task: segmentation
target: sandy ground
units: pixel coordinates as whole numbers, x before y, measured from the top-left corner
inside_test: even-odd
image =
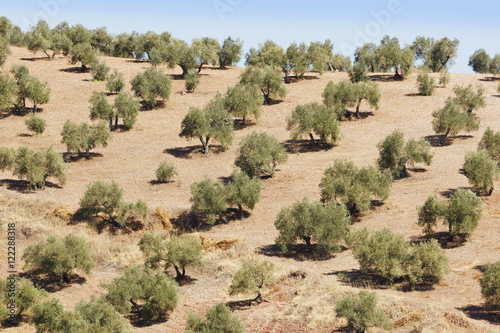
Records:
[[[215,238],[227,237],[245,239],[250,248],[261,251],[272,245],[277,235],[274,225],[275,216],[282,209],[307,196],[313,200],[319,200],[319,184],[324,171],[336,159],[348,159],[361,166],[374,164],[378,156],[377,143],[397,128],[402,130],[407,138],[419,139],[434,134],[431,125],[433,111],[442,107],[446,98],[453,95],[452,87],[472,83],[485,87],[487,107],[476,112],[481,121],[480,130],[454,140],[452,145],[432,148],[435,155],[431,166],[411,172],[411,176],[394,182],[389,199],[384,204],[369,211],[354,228],[366,227],[375,230],[386,227],[405,236],[409,241],[422,235],[417,222],[416,206],[422,205],[428,196],[435,193],[442,195],[451,189],[469,186],[466,177],[459,172],[466,153],[475,150],[484,130],[489,126],[496,131],[500,130],[497,113],[500,107],[500,99],[497,92],[498,81],[491,81],[488,76],[451,74],[451,82],[446,88],[438,87],[432,97],[417,96],[416,73],[403,82],[388,80],[390,75],[381,74],[372,76],[378,82],[383,95],[379,110],[371,110],[363,103],[361,111],[374,113],[359,121],[346,121],[341,124],[342,138],[334,148],[324,151],[306,152],[299,149],[290,154],[288,162],[280,167],[274,178],[263,181],[262,200],[247,219],[213,227],[207,234]],[[133,129],[127,132],[116,132],[108,147],[94,149],[100,156],[69,164],[67,184],[63,187],[49,187],[42,191],[27,193],[10,189],[13,177],[10,173],[0,173],[0,191],[10,196],[48,200],[76,209],[87,185],[96,180],[117,181],[125,191],[127,201],[142,199],[152,208],[162,205],[175,214],[190,207],[190,184],[207,177],[215,180],[230,176],[239,141],[253,131],[267,131],[285,144],[290,136],[286,128],[286,119],[296,105],[311,102],[322,102],[321,94],[329,81],[337,82],[347,78],[346,73],[326,73],[318,78],[314,73],[309,79],[287,85],[288,94],[282,103],[263,107],[262,117],[254,125],[235,131],[233,144],[228,151],[203,157],[197,141],[190,142],[179,137],[180,123],[191,106],[203,107],[219,92],[223,93],[238,81],[242,68],[234,68],[224,71],[208,68],[201,71],[201,82],[194,94],[184,94],[184,81],[174,79],[171,98],[162,108],[141,112]],[[53,144],[60,153],[66,152],[60,134],[65,121],[89,122],[89,98],[94,90],[104,91],[105,83],[92,83],[90,75],[65,71],[74,67],[64,57],[48,61],[21,48],[13,48],[13,54],[4,66],[3,72],[20,63],[26,65],[32,74],[47,82],[52,90],[51,99],[40,114],[47,122],[47,131],[40,137],[29,136],[22,116],[6,114],[0,120],[0,145],[14,146],[27,145],[33,148],[43,148]],[[467,243],[460,247],[445,250],[450,260],[450,274],[432,290],[402,293],[391,289],[381,291],[388,294],[400,295],[416,303],[436,302],[445,308],[459,308],[482,304],[477,267],[500,259],[499,192],[495,191],[491,197],[483,199],[488,208],[478,228]],[[198,281],[184,290],[180,306],[166,322],[153,326],[133,329],[138,332],[180,332],[190,309],[199,312],[218,301],[231,299],[224,293],[227,280],[211,282],[212,289],[203,287],[209,278],[200,273]],[[328,260],[320,261],[286,259],[271,255],[269,259],[283,264],[291,269],[312,270],[336,281],[335,273],[359,268],[350,251],[345,251]],[[263,314],[279,310],[266,303],[260,309],[247,311],[240,315],[252,332],[284,331],[284,322],[262,319]],[[72,297],[70,304],[102,290],[100,283],[117,274],[112,270],[95,272],[85,285],[78,285],[57,293],[61,298]],[[130,79],[151,65],[126,59],[103,57],[108,65],[124,73],[128,91]],[[174,163],[179,174],[171,184],[152,184],[157,166],[165,158]],[[180,74],[180,70],[161,67],[168,74]],[[306,331],[304,327],[294,327],[291,331]],[[497,330],[499,326],[491,325],[491,331]]]

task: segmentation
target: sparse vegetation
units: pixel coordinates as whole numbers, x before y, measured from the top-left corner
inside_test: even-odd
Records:
[[[259,88],[255,85],[244,85],[239,83],[234,86],[229,88],[228,89],[224,98],[225,105],[228,111],[236,117],[242,118],[242,125],[245,126],[249,117],[252,116],[256,119],[260,118],[261,114],[261,108],[264,101],[263,97],[259,94]]]
[[[196,88],[200,82],[198,75],[198,71],[195,69],[190,69],[185,76],[185,85],[187,92],[192,93]]]
[[[191,209],[194,214],[205,217],[207,223],[212,225],[216,222],[216,218],[221,216],[221,214],[227,210],[224,186],[219,182],[213,181],[205,177],[205,180],[191,184],[191,190],[192,196],[189,201],[193,203]]]
[[[107,76],[106,88],[109,92],[117,94],[121,92],[123,89],[125,85],[123,74],[119,72],[115,69],[112,73]]]
[[[219,303],[209,309],[208,309],[205,317],[195,314],[191,314],[188,318],[187,327],[184,333],[214,333],[218,332],[229,333],[244,333],[244,327],[238,317],[231,312],[230,308],[223,303]]]
[[[454,136],[458,134],[459,132],[464,130],[468,132],[479,130],[479,121],[475,117],[464,110],[455,100],[448,99],[444,108],[435,111],[431,114],[434,118],[432,122],[433,129],[436,134],[444,134],[441,140],[441,144],[445,143],[449,135]]]
[[[500,162],[500,132],[494,132],[489,126],[483,136],[478,146],[478,150],[485,150],[491,157],[494,161]]]
[[[153,108],[158,105],[158,98],[166,102],[170,98],[172,82],[171,83],[171,78],[162,72],[153,68],[148,68],[145,72],[137,74],[131,82],[132,88],[136,96],[142,99],[148,107]]]
[[[26,279],[22,279],[12,274],[9,278],[0,281],[0,324],[8,320],[12,320],[11,324],[19,324],[18,320],[22,318],[22,316],[32,312],[37,303],[39,302],[48,295],[48,293],[34,286],[32,282]]]
[[[226,200],[228,205],[233,206],[237,205],[240,219],[243,217],[244,207],[248,209],[253,210],[255,206],[261,199],[260,193],[262,186],[262,182],[257,178],[251,178],[245,173],[238,170],[234,170],[231,176],[231,179],[227,185],[226,191],[227,189]]]
[[[140,106],[139,102],[131,95],[122,91],[116,98],[114,103],[114,107],[115,111],[113,114],[115,118],[115,122],[114,129],[118,128],[118,119],[120,116],[123,120],[123,126],[128,130],[132,128],[135,123],[137,115],[138,115]]]
[[[173,177],[177,176],[177,172],[175,166],[171,163],[166,160],[165,160],[160,163],[160,164],[156,171],[156,177],[158,182],[165,183],[171,182]]]
[[[443,86],[444,87],[446,87],[447,84],[450,83],[451,79],[451,77],[447,70],[442,70],[441,69],[440,74],[439,84]]]
[[[101,146],[106,147],[112,138],[107,122],[104,120],[99,121],[97,124],[89,125],[85,123],[77,124],[70,120],[67,120],[64,125],[62,133],[62,142],[66,144],[68,154],[69,153],[77,153],[80,155],[84,152],[88,158],[90,155],[90,151],[96,147]]]
[[[500,169],[497,162],[492,159],[488,152],[480,150],[476,152],[469,152],[466,157],[463,168],[468,179],[471,184],[479,195],[491,195],[494,188],[494,180],[498,180],[500,172]]]
[[[480,85],[475,91],[471,84],[467,86],[462,87],[457,85],[454,89],[456,96],[454,99],[464,110],[466,110],[469,115],[475,110],[486,107],[486,104],[484,94],[484,90]]]
[[[30,113],[29,117],[30,118],[26,119],[25,123],[28,129],[36,134],[41,134],[45,131],[46,125],[46,124],[45,120],[34,113]]]
[[[104,61],[98,61],[94,63],[93,63],[91,68],[91,72],[93,76],[93,80],[97,82],[98,81],[106,81],[110,69],[106,64]]]
[[[253,300],[259,303],[263,301],[262,293],[262,289],[275,283],[276,279],[274,276],[274,265],[268,261],[254,258],[245,261],[240,269],[234,274],[229,290],[230,295],[233,295],[248,292],[257,293],[257,297]]]
[[[436,87],[435,80],[432,76],[431,78],[428,72],[423,72],[418,75],[417,80],[417,85],[419,92],[419,94],[424,96],[428,96],[432,95]]]
[[[276,101],[280,98],[286,97],[287,91],[283,83],[283,79],[281,75],[281,71],[275,67],[269,67],[260,68],[251,66],[246,68],[245,72],[242,73],[240,82],[244,85],[257,86],[261,90],[266,104],[272,104],[273,101]]]

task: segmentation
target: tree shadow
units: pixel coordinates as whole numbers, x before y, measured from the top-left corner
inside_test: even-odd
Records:
[[[455,140],[466,140],[474,137],[471,135],[459,135],[451,137],[450,135],[444,142],[443,140],[445,135],[441,135],[437,134],[438,135],[431,135],[424,137],[425,140],[429,142],[432,147],[442,147],[451,145]]]
[[[266,106],[270,106],[279,104],[285,101],[283,100],[276,100],[270,99],[272,100],[265,101],[263,105]]]
[[[285,79],[285,83],[290,84],[300,82],[300,81],[315,80],[319,79],[319,77],[314,75],[305,75],[301,77],[291,76],[290,75],[286,81]],[[288,83],[287,81],[288,79]]]
[[[32,281],[34,285],[50,293],[52,293],[60,291],[70,287],[74,284],[82,285],[82,284],[86,283],[86,279],[76,274],[72,275],[67,281],[64,281],[55,277],[41,273],[36,270],[26,272],[19,275],[22,278],[28,279]]]
[[[130,324],[134,327],[140,328],[144,327],[148,327],[159,324],[167,322],[169,320],[170,316],[169,314],[163,314],[158,318],[154,320],[147,320],[141,317],[140,313],[136,311],[134,311],[129,314],[125,316],[130,322]]]
[[[78,66],[80,67],[73,67],[61,69],[59,69],[59,71],[68,73],[72,73],[83,74],[88,73],[91,71],[88,69],[82,69],[82,67]]]
[[[335,145],[329,144],[314,144],[309,140],[299,140],[291,141],[293,140],[288,140],[280,144],[287,150],[287,152],[291,154],[300,153],[316,152],[323,151],[328,151],[335,147]]]
[[[237,310],[247,310],[251,308],[253,304],[257,305],[261,304],[253,300],[241,300],[239,301],[230,301],[226,303],[226,307],[227,305],[231,310],[233,312]]]
[[[103,157],[103,155],[99,153],[91,152],[87,155],[84,154],[72,153],[67,152],[62,154],[65,163],[75,163],[79,162],[83,159],[87,160],[91,160],[99,157]]]
[[[171,180],[167,182],[161,181],[159,181],[155,179],[156,180],[150,180],[149,183],[150,184],[153,186],[158,185],[165,184],[169,184],[174,182],[174,180]]]
[[[261,247],[257,249],[257,253],[270,257],[282,257],[289,258],[293,259],[297,261],[324,261],[329,260],[335,257],[335,255],[327,252],[321,252],[317,250],[317,245],[312,243],[309,248],[304,244],[296,244],[289,246],[289,251],[284,253],[279,248],[276,244],[269,244]],[[346,250],[346,248],[342,248],[342,252]]]
[[[192,159],[195,154],[202,156],[204,156],[204,148],[200,145],[193,146],[181,147],[171,148],[164,150],[164,153],[171,155],[177,158]],[[218,145],[213,145],[210,149],[209,155],[212,154],[219,154],[223,152],[222,146]]]
[[[412,171],[414,173],[423,173],[427,172],[427,169],[423,168],[408,168],[408,171]]]
[[[242,119],[234,119],[234,124],[233,126],[234,130],[242,130],[248,127],[254,126],[256,123],[253,121],[246,120],[246,122],[244,125]]]
[[[42,57],[28,57],[20,58],[21,61],[40,61],[44,60],[47,61],[52,61],[46,56]]]
[[[37,107],[36,112],[34,110],[34,108],[30,107],[26,107],[22,109],[14,107],[13,107],[8,108],[3,110],[0,110],[0,120],[3,119],[13,116],[23,117],[31,113],[35,113],[39,113],[43,111],[43,108],[39,107]]]
[[[9,190],[12,190],[21,193],[30,193],[35,192],[35,190],[27,180],[17,180],[7,179],[3,179],[1,180],[0,181],[0,187],[5,187]],[[54,188],[61,189],[62,187],[57,184],[47,181],[45,181],[45,187],[48,188]]]
[[[487,82],[498,81],[500,80],[500,77],[493,76],[489,76],[491,77],[481,78],[480,77],[479,81]]]
[[[140,111],[152,111],[156,109],[162,108],[165,106],[165,102],[162,100],[157,100],[155,106],[150,105],[149,103],[145,101],[141,101],[140,104]]]
[[[409,239],[412,244],[417,244],[428,241],[434,238],[438,242],[443,249],[452,249],[464,246],[467,240],[463,235],[459,235],[452,237],[450,236],[449,232],[437,232],[439,233],[434,233],[430,235],[426,235],[414,236]]]
[[[356,117],[356,113],[354,112],[348,112],[348,114],[346,116],[346,120],[351,121],[356,121],[365,119],[369,117],[374,116],[374,113],[370,111],[366,112],[359,112],[359,118]]]
[[[18,134],[18,137],[24,137],[24,138],[28,137],[32,137],[35,135],[31,134],[25,133],[22,133]]]
[[[428,97],[428,96],[420,94],[421,93],[409,93],[405,94],[405,96],[410,97],[416,97],[421,96]]]
[[[369,80],[377,82],[389,82],[404,81],[404,77],[398,76],[397,76],[394,74],[376,74],[374,75],[370,75],[368,76]]]
[[[496,325],[500,325],[500,311],[490,311],[486,310],[484,306],[470,305],[463,307],[457,309],[461,311],[470,318],[475,320],[479,320],[486,321],[492,324]]]

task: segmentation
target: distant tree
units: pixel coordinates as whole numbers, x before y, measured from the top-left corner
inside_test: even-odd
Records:
[[[436,134],[444,134],[441,140],[441,144],[445,143],[449,135],[457,135],[460,131],[464,130],[468,132],[478,130],[479,126],[479,121],[475,119],[475,117],[464,110],[460,104],[456,100],[448,99],[444,108],[435,111],[431,114],[434,118],[432,122],[433,129]]]
[[[199,139],[203,146],[205,156],[208,156],[210,148],[210,140],[212,139],[219,142],[225,151],[233,141],[233,118],[226,108],[224,98],[219,93],[217,96],[202,110],[194,107],[190,108],[188,113],[181,123],[181,131],[179,135],[188,139],[195,138]]]
[[[68,34],[73,44],[74,45],[86,43],[90,45],[91,41],[91,35],[89,30],[82,25],[78,24],[73,26],[69,27]]]
[[[242,123],[245,127],[248,116],[252,116],[256,119],[260,118],[261,112],[261,107],[265,99],[260,95],[259,88],[255,85],[244,85],[239,83],[232,87],[229,87],[224,98],[226,109],[235,116],[242,118]]]
[[[360,61],[359,61],[354,64],[354,65],[349,72],[349,75],[351,83],[366,82],[368,81],[367,70],[367,68],[365,64]]]
[[[142,98],[149,107],[154,108],[158,103],[157,98],[167,102],[171,93],[171,78],[162,72],[154,69],[155,68],[148,68],[145,72],[137,74],[131,82],[132,88],[136,96]]]
[[[379,148],[379,158],[377,162],[380,169],[384,170],[388,169],[394,178],[401,178],[407,176],[407,164],[413,165],[416,163],[424,163],[429,166],[432,162],[433,154],[430,149],[430,144],[424,140],[417,141],[411,138],[408,142],[405,142],[403,133],[399,130],[394,131],[376,146]]]
[[[353,107],[358,103],[357,93],[355,85],[347,80],[344,80],[334,84],[331,80],[327,85],[322,95],[323,99],[323,103],[329,108],[334,108],[338,113],[338,120],[344,120],[348,112],[348,107]]]
[[[369,43],[362,46],[363,47],[358,47],[355,52],[354,56],[355,60],[355,63],[361,63],[365,65],[369,71],[373,73],[379,70],[377,59],[377,47],[374,43]]]
[[[79,43],[74,45],[71,50],[70,55],[70,61],[72,64],[81,63],[81,71],[86,72],[88,68],[87,66],[97,63],[98,61],[97,53],[87,41],[83,43]]]
[[[1,17],[0,18],[0,38],[7,39],[8,41],[13,31],[14,27],[12,23],[7,17],[3,16]]]
[[[25,34],[21,29],[19,26],[15,25],[11,31],[10,36],[10,44],[13,46],[25,46]]]
[[[203,181],[196,182],[191,185],[191,190],[192,196],[189,201],[193,203],[191,209],[194,214],[205,217],[206,223],[212,225],[216,223],[216,218],[221,216],[227,209],[226,196],[226,192],[222,183],[205,178]]]
[[[480,150],[476,152],[469,152],[466,157],[462,168],[465,170],[465,174],[471,184],[479,195],[491,195],[494,188],[493,180],[498,180],[500,172],[500,169],[497,162],[493,160],[491,156],[486,151]]]
[[[379,104],[381,97],[381,93],[377,84],[369,82],[360,82],[355,85],[356,105],[356,118],[359,119],[360,117],[360,106],[363,100],[364,100],[373,108],[377,110],[379,109]]]
[[[22,259],[25,260],[26,267],[31,270],[38,270],[43,273],[53,276],[60,279],[65,282],[69,282],[74,273],[74,269],[80,269],[89,274],[94,266],[94,262],[92,256],[88,243],[81,238],[70,234],[64,238],[63,242],[59,241],[56,237],[52,236],[45,241],[29,245],[24,252]]]
[[[344,205],[338,205],[335,203],[325,205],[309,202],[307,197],[300,201],[295,203],[290,207],[282,209],[278,215],[275,222],[275,226],[279,233],[276,243],[282,251],[287,252],[290,246],[296,243],[298,239],[303,240],[310,251],[311,247],[311,242],[316,241],[319,251],[330,252],[339,252],[341,249],[340,245],[347,235],[349,231],[350,221],[349,215]]]
[[[111,55],[113,45],[113,38],[108,32],[106,27],[99,27],[90,31],[90,42],[92,46],[98,53],[107,55]]]
[[[11,53],[11,49],[8,40],[0,37],[0,67],[4,65],[8,57]]]
[[[41,134],[45,131],[46,125],[46,123],[44,119],[38,116],[34,113],[30,113],[29,117],[30,118],[26,119],[25,123],[29,130],[35,133],[36,134]]]
[[[26,36],[28,49],[33,52],[41,51],[46,54],[51,61],[57,53],[57,48],[54,44],[52,32],[47,22],[43,20],[39,20],[36,26],[32,27],[30,32],[28,32]],[[47,53],[49,50],[53,50],[52,54]]]
[[[277,165],[285,163],[288,158],[288,154],[284,147],[280,145],[280,144],[276,138],[264,132],[258,133],[253,131],[253,133],[244,138],[240,143],[237,156],[234,164],[251,177],[257,176],[262,174],[264,175],[273,176],[276,170]]]
[[[464,110],[466,110],[469,115],[475,110],[486,107],[486,104],[484,95],[484,89],[479,86],[475,92],[471,84],[467,86],[457,86],[453,89],[456,95],[455,100],[458,104],[462,106]]]
[[[368,210],[370,208],[372,196],[384,200],[388,198],[392,180],[390,174],[384,173],[372,167],[359,168],[349,161],[335,160],[333,167],[327,168],[320,184],[321,194],[321,200],[326,203],[333,201],[344,204],[351,214]]]
[[[440,73],[440,77],[439,84],[441,84],[444,88],[451,80],[451,79],[450,75],[446,69],[442,69]]]
[[[489,70],[490,73],[496,76],[496,75],[500,74],[500,54],[496,54],[490,61]]]
[[[107,76],[107,79],[106,88],[109,92],[117,94],[122,91],[125,85],[123,74],[119,72],[115,69],[111,74]]]
[[[243,213],[244,207],[252,211],[261,198],[260,193],[262,186],[260,179],[256,178],[251,178],[245,173],[238,170],[234,170],[231,176],[231,179],[227,185],[227,198],[226,200],[228,205],[234,205],[238,207],[239,215],[240,219],[243,218]]]
[[[14,103],[13,97],[17,94],[17,85],[15,81],[13,80],[7,75],[0,74],[0,109],[4,109],[15,104]]]
[[[170,164],[167,160],[163,160],[160,164],[157,170],[156,171],[156,175],[157,181],[164,183],[167,183],[171,181],[171,179],[177,175],[177,172],[175,167],[171,162]]]
[[[18,106],[22,102],[22,107],[17,107],[24,111],[26,101],[27,99],[33,101],[33,112],[36,112],[37,108],[37,104],[44,104],[48,103],[50,99],[50,95],[51,91],[47,83],[42,83],[37,77],[30,75],[25,75],[23,74],[20,78],[18,82]]]
[[[417,78],[417,85],[419,92],[419,94],[424,96],[428,96],[432,95],[436,87],[435,80],[434,78],[429,76],[429,73],[425,72],[419,73],[419,74]]]
[[[113,111],[113,107],[107,100],[104,92],[100,92],[94,91],[89,101],[91,105],[90,108],[90,119],[95,120],[99,119],[109,121],[109,129],[113,131],[113,117],[116,115]]]
[[[335,144],[340,136],[340,126],[337,119],[337,115],[334,108],[330,108],[324,105],[320,105],[316,103],[312,103],[304,105],[298,105],[292,113],[291,117],[287,121],[287,130],[291,131],[292,140],[296,140],[305,136],[309,136],[313,145],[316,143],[313,134],[314,133],[320,137],[321,144]]]
[[[253,300],[259,303],[263,301],[262,293],[262,289],[267,286],[274,284],[277,280],[274,276],[274,265],[268,261],[262,261],[255,259],[250,259],[244,262],[242,266],[234,275],[230,287],[230,295],[233,295],[245,292],[252,292],[257,293],[257,297]]]
[[[484,272],[480,280],[481,290],[482,294],[486,301],[486,306],[487,310],[497,310],[500,306],[500,262],[496,262],[498,263],[485,265]]]
[[[484,49],[481,49],[477,50],[470,56],[468,65],[472,68],[475,73],[484,74],[489,73],[491,59]]]
[[[245,66],[255,66],[263,68],[268,67],[275,69],[283,70],[287,76],[287,72],[285,68],[287,57],[284,49],[271,40],[267,40],[264,44],[259,44],[258,49],[252,48],[246,55],[246,59]]]
[[[140,105],[138,101],[131,95],[125,92],[121,92],[116,98],[113,106],[115,110],[114,114],[115,118],[115,123],[114,128],[116,129],[118,125],[118,118],[121,117],[123,121],[124,126],[127,130],[131,129],[135,122],[137,116],[139,112]]]
[[[66,144],[68,153],[77,153],[80,155],[84,151],[86,156],[89,157],[91,150],[98,146],[106,147],[112,138],[109,128],[106,121],[102,120],[98,123],[90,126],[85,123],[77,124],[68,119],[63,127],[62,136],[62,142]]]
[[[198,75],[199,72],[194,69],[190,69],[185,76],[185,85],[187,92],[194,92],[194,91],[200,82]]]
[[[195,314],[190,314],[187,323],[187,327],[184,333],[213,333],[217,332],[226,333],[244,333],[244,326],[238,318],[238,317],[231,312],[230,308],[223,303],[219,303],[209,309],[208,309],[205,317]]]
[[[240,61],[242,53],[243,43],[239,38],[235,40],[228,36],[224,41],[220,50],[218,54],[219,60],[218,60],[220,68],[224,69],[228,66],[232,66]]]
[[[484,209],[484,205],[481,199],[469,190],[459,189],[451,196],[446,216],[446,220],[448,224],[450,236],[454,236],[462,234],[467,238],[473,230],[478,226],[478,222],[482,217],[482,213]]]
[[[484,150],[488,152],[492,159],[498,162],[500,161],[500,132],[494,132],[489,126],[483,136],[478,146],[478,150]]]
[[[351,60],[349,56],[345,56],[339,53],[337,53],[332,56],[329,62],[330,69],[333,71],[345,72],[349,72],[352,68],[352,65]]]
[[[140,314],[142,318],[148,321],[155,320],[170,312],[173,312],[177,306],[179,299],[179,286],[173,279],[168,277],[162,272],[156,273],[150,270],[142,270],[138,267],[127,269],[122,276],[113,280],[110,284],[106,285],[108,292],[105,298],[119,313],[126,314],[131,312],[132,308]]]
[[[423,206],[417,207],[418,215],[418,225],[423,227],[423,231],[426,235],[430,235],[433,233],[433,229],[437,226],[439,220],[444,219],[446,215],[447,207],[446,203],[438,199],[436,195],[428,197]]]
[[[93,80],[96,81],[106,81],[110,69],[106,64],[104,61],[97,61],[94,63],[92,63],[91,72],[93,76]]]
[[[454,60],[457,56],[459,42],[457,39],[451,40],[449,38],[445,37],[440,40],[436,40],[433,38],[429,38],[418,36],[412,45],[412,49],[414,50],[416,59],[422,59],[425,66],[433,72],[439,72],[444,69],[448,69],[453,66]]]
[[[307,56],[310,67],[310,70],[319,73],[321,76],[327,68],[331,61],[333,57],[333,45],[330,40],[326,40],[324,43],[318,42],[311,42],[307,50]]]
[[[35,304],[32,308],[33,315],[30,319],[30,323],[34,324],[38,332],[62,332],[65,327],[66,320],[69,316],[69,312],[65,317],[64,309],[57,298],[52,297],[42,302],[40,301]],[[75,323],[75,318],[73,316],[72,320],[74,324],[70,326],[75,332],[78,329],[82,329],[82,322]]]
[[[194,57],[197,63],[198,67],[198,73],[201,72],[203,65],[210,64],[214,66],[219,65],[219,55],[221,51],[221,46],[215,38],[204,37],[200,39],[193,39],[191,47],[193,51]]]
[[[177,66],[181,67],[182,71],[182,75],[184,78],[190,68],[195,68],[197,65],[193,49],[186,42],[173,38],[168,44],[163,53],[163,60],[168,63],[169,68],[173,68]]]
[[[307,47],[305,43],[298,44],[294,42],[287,48],[286,53],[287,62],[285,66],[286,66],[287,71],[289,70],[294,72],[297,78],[303,78],[306,71],[308,71],[310,65],[308,57],[308,51]]]
[[[392,70],[396,71],[394,76],[403,78],[413,72],[415,52],[408,46],[401,48],[399,41],[396,37],[392,38],[388,36],[384,36],[379,46],[377,47],[376,54],[377,63],[381,70],[385,72]]]
[[[377,301],[376,294],[361,290],[357,296],[348,296],[343,299],[336,302],[336,313],[337,317],[342,317],[347,318],[348,326],[358,332],[363,332],[367,331],[372,327],[381,327],[390,330],[394,327],[383,310],[377,307]]]
[[[287,92],[284,86],[283,81],[280,70],[276,69],[272,67],[265,67],[262,69],[255,67],[250,66],[242,73],[240,82],[245,85],[255,85],[261,90],[266,104],[271,104],[272,101],[277,99],[286,97]]]
[[[16,318],[21,319],[22,315],[32,311],[36,304],[48,295],[47,292],[38,288],[30,281],[23,278],[14,277],[14,279],[9,278],[5,280],[0,280],[0,323],[1,323],[15,315]],[[12,307],[12,302],[14,302],[15,308]]]

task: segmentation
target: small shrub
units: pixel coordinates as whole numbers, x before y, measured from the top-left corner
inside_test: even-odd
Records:
[[[242,266],[234,275],[230,286],[230,295],[232,295],[247,292],[253,292],[258,294],[254,301],[259,302],[263,302],[262,293],[262,288],[273,284],[277,281],[274,276],[274,265],[268,261],[261,261],[254,258],[244,262]]]
[[[77,153],[81,155],[83,151],[88,158],[91,150],[98,146],[106,147],[112,138],[107,122],[103,119],[96,124],[90,125],[83,123],[79,125],[69,120],[67,120],[63,127],[62,138],[62,142],[66,144],[68,154],[69,153]]]
[[[417,84],[419,92],[419,94],[424,96],[428,96],[432,95],[436,87],[435,80],[435,79],[429,76],[429,73],[425,72],[418,74],[417,80]]]
[[[164,73],[153,68],[148,68],[144,73],[140,73],[131,81],[132,89],[135,92],[136,96],[141,98],[151,109],[158,105],[158,98],[164,101],[168,101],[171,93],[171,84],[172,86],[171,78]]]
[[[381,327],[391,331],[393,325],[389,320],[384,312],[377,305],[377,299],[375,293],[371,293],[366,291],[360,291],[357,296],[348,296],[345,298],[336,302],[336,313],[337,317],[345,317],[348,322],[348,326],[358,332],[364,332],[368,330],[372,327]]]
[[[163,183],[167,183],[171,181],[173,177],[177,176],[177,172],[175,166],[171,163],[166,160],[165,160],[160,163],[160,164],[156,172],[157,181]]]
[[[235,170],[232,174],[230,182],[227,185],[227,200],[228,205],[234,205],[238,207],[239,215],[241,219],[243,216],[243,211],[244,207],[248,209],[253,210],[255,206],[260,200],[260,193],[262,186],[262,182],[257,178],[251,178],[244,172]]]
[[[224,98],[225,105],[228,111],[236,117],[242,118],[242,125],[245,126],[249,116],[252,116],[256,119],[260,118],[261,114],[261,108],[264,101],[259,89],[256,85],[244,85],[239,83],[232,87],[228,88]]]
[[[119,72],[115,69],[111,74],[107,76],[107,79],[106,88],[109,92],[117,94],[121,92],[123,89],[125,85],[123,74]]]
[[[213,225],[216,221],[216,217],[217,217],[227,210],[226,195],[224,187],[220,182],[213,181],[205,177],[205,180],[191,184],[191,190],[192,196],[189,201],[192,202],[192,212],[199,216],[204,216],[206,219],[206,223]]]
[[[139,102],[131,95],[122,91],[116,98],[114,104],[115,114],[115,130],[118,126],[118,119],[120,116],[123,120],[124,127],[128,130],[132,128],[135,123],[137,116],[139,112],[140,106]]]
[[[350,71],[349,69],[349,77],[351,82],[353,83],[364,82],[368,81],[367,70],[367,69],[366,65],[362,62],[355,62],[355,63]]]
[[[482,150],[475,152],[469,152],[466,157],[463,168],[470,183],[479,194],[487,195],[491,195],[494,188],[493,180],[498,180],[500,171],[498,163],[492,159],[488,153]]]
[[[106,64],[104,61],[99,61],[93,64],[92,63],[91,71],[93,76],[93,80],[96,81],[104,81],[107,79],[110,69]]]
[[[431,114],[434,118],[432,122],[433,129],[436,134],[444,134],[441,143],[445,143],[449,135],[453,136],[464,130],[468,132],[479,130],[479,121],[462,107],[459,102],[451,99],[448,99],[444,108],[435,111]]]
[[[236,315],[231,312],[230,308],[223,303],[220,303],[207,310],[206,316],[202,317],[196,314],[190,314],[188,318],[186,333],[214,333],[218,332],[223,333],[244,333],[244,326]]]
[[[500,262],[496,262],[498,263],[487,265],[485,267],[484,272],[480,280],[481,290],[482,294],[486,301],[486,308],[490,310],[496,310],[500,308]]]
[[[200,82],[198,75],[198,71],[197,70],[193,68],[194,69],[189,69],[186,75],[185,76],[185,85],[187,92],[193,93],[196,88]]]
[[[500,132],[494,132],[489,126],[483,136],[478,146],[478,150],[486,150],[493,160],[500,162]]]
[[[446,71],[446,70],[442,70],[440,73],[440,77],[439,84],[443,86],[443,87],[447,87],[446,86],[449,82],[450,84],[451,78],[450,74]]]
[[[446,215],[447,207],[446,203],[438,199],[436,195],[432,195],[427,199],[422,207],[417,207],[418,215],[418,225],[422,227],[425,234],[429,235],[433,233],[433,228],[437,226],[439,219],[444,219]]]
[[[46,126],[46,122],[42,118],[38,116],[34,113],[30,113],[29,117],[25,122],[26,125],[29,130],[37,134],[42,134],[45,130]]]
[[[461,189],[457,189],[451,197],[446,215],[446,219],[448,223],[450,236],[455,236],[461,234],[467,238],[478,225],[479,220],[482,218],[484,207],[481,199],[469,190]]]
[[[32,282],[26,279],[20,279],[16,276],[13,275],[5,280],[0,281],[0,324],[4,321],[8,320],[15,324],[25,314],[32,311],[33,307],[44,298],[48,295],[48,293],[34,286]],[[15,304],[16,313],[9,312],[13,307]]]
[[[73,235],[69,235],[65,237],[64,242],[59,241],[53,236],[49,237],[47,241],[43,241],[36,244],[29,245],[25,251],[22,258],[24,259],[28,269],[37,270],[65,281],[66,283],[75,274],[73,269],[80,269],[89,274],[94,264],[88,243],[82,239]]]

